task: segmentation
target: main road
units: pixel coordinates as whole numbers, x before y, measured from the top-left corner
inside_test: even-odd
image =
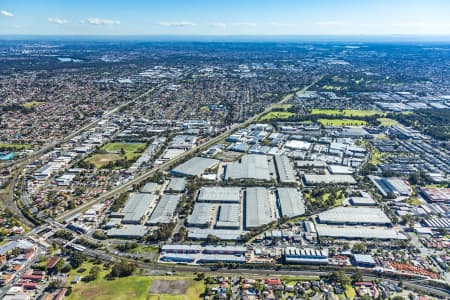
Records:
[[[107,200],[107,199],[126,191],[134,185],[142,182],[153,176],[155,173],[167,170],[184,159],[188,156],[205,149],[226,138],[233,132],[237,130],[248,126],[252,123],[256,121],[262,116],[270,112],[273,108],[286,102],[293,97],[296,93],[300,93],[305,91],[318,82],[321,77],[299,91],[287,95],[279,101],[268,106],[261,112],[241,123],[234,124],[227,130],[217,136],[210,139],[199,145],[198,145],[166,162],[154,168],[110,191],[96,198],[58,216],[56,220],[60,221],[69,218],[86,209],[96,203]]]

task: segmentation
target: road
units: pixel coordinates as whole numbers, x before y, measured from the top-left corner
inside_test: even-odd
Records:
[[[133,185],[141,183],[151,177],[158,172],[167,170],[184,159],[184,158],[197,152],[205,149],[219,142],[227,137],[232,133],[237,130],[248,126],[259,119],[262,116],[270,112],[273,108],[290,100],[295,93],[302,92],[307,90],[321,79],[321,77],[301,90],[286,96],[280,101],[270,105],[261,112],[241,123],[234,124],[230,128],[219,135],[199,145],[194,147],[189,150],[158,166],[129,181],[118,187],[92,200],[81,205],[70,211],[64,213],[57,217],[55,220],[62,221],[86,209],[96,203],[104,201],[133,187]]]

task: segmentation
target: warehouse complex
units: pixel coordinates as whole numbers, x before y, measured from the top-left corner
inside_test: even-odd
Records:
[[[269,223],[276,219],[269,200],[268,193],[267,189],[260,187],[256,187],[252,188],[246,188],[245,205],[245,228],[249,229],[256,228],[260,227]]]
[[[167,224],[173,221],[177,206],[181,199],[181,194],[166,194],[162,195],[156,207],[148,220],[146,224],[150,225],[163,224]]]
[[[391,225],[391,221],[382,210],[378,208],[366,207],[337,207],[318,214],[317,218],[319,223],[329,224],[344,225]]]
[[[122,224],[141,224],[144,220],[148,214],[150,210],[150,208],[154,203],[156,196],[152,194],[144,193],[135,193],[130,196],[121,212],[122,218]]]

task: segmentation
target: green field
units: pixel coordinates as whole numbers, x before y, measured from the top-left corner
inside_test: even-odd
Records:
[[[113,143],[108,143],[104,145],[101,149],[101,150],[109,152],[116,152],[120,153],[122,150],[126,153],[124,155],[127,159],[128,160],[132,160],[138,158],[143,151],[145,151],[146,144],[144,143],[125,143],[111,142]]]
[[[367,124],[367,122],[362,120],[342,119],[318,119],[317,121],[324,126],[366,126]]]
[[[266,114],[260,118],[260,121],[267,121],[283,119],[287,119],[295,115],[294,113],[283,111],[273,111]]]
[[[110,162],[114,162],[122,159],[123,158],[121,155],[117,154],[93,154],[93,155],[86,159],[85,161],[90,164],[94,165],[95,168],[99,169],[104,167],[110,163]]]
[[[383,113],[379,111],[375,110],[364,110],[346,109],[342,110],[334,109],[320,109],[314,108],[311,110],[311,114],[315,115],[319,114],[320,115],[339,116],[350,117],[364,117],[378,115],[383,115]]]
[[[395,120],[388,118],[377,118],[377,122],[378,121],[380,122],[380,126],[384,127],[393,126],[398,126],[399,124],[399,122]]]
[[[205,285],[203,281],[196,281],[193,277],[175,276],[133,276],[122,278],[117,278],[113,280],[108,280],[104,278],[104,274],[101,274],[100,278],[92,282],[87,283],[81,282],[73,286],[73,293],[66,299],[71,300],[83,300],[87,299],[98,300],[127,300],[131,299],[144,300],[154,300],[158,299],[171,300],[192,300],[201,299],[201,295],[205,289]],[[154,294],[150,294],[149,290],[153,282],[158,280],[167,281],[175,280],[180,281],[186,281],[188,285],[186,293],[173,295],[169,293]]]
[[[30,109],[30,108],[44,104],[46,102],[38,101],[28,101],[30,102],[23,103],[22,106],[23,107],[26,109]]]
[[[28,149],[32,146],[29,144],[14,144],[0,143],[0,149],[13,150],[17,150],[15,151],[21,150]]]

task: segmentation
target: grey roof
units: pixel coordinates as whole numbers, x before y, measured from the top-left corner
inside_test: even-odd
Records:
[[[176,178],[172,178],[166,188],[166,192],[171,192],[169,191],[178,192],[184,192],[184,191],[186,187],[186,180],[185,178],[181,178],[175,177]]]
[[[156,196],[152,194],[140,193],[135,193],[130,196],[121,212],[123,215],[122,223],[140,223],[143,218],[148,212],[150,206],[153,202],[155,200]]]
[[[269,223],[273,221],[274,219],[272,215],[271,205],[268,196],[268,192],[266,188],[258,187],[246,188],[245,213],[245,220],[246,228],[254,228],[262,226]]]
[[[160,223],[167,224],[171,222],[175,213],[177,206],[181,199],[181,195],[177,195],[173,194],[174,195],[162,195],[160,200],[153,212],[151,216],[147,222],[147,224],[155,224]]]
[[[175,174],[183,176],[199,176],[207,169],[215,167],[219,162],[218,160],[214,159],[199,157],[194,157],[171,170],[172,173]]]
[[[280,216],[286,216],[290,218],[304,214],[305,210],[304,201],[300,192],[295,188],[277,188],[277,201],[278,207],[280,211]]]
[[[201,188],[197,198],[197,202],[227,203],[228,202],[240,203],[240,187],[228,187],[212,186],[210,187],[203,187]]]
[[[158,185],[157,183],[153,182],[149,182],[147,183],[141,188],[140,192],[145,193],[153,193],[156,189]]]
[[[219,214],[216,223],[215,227],[228,228],[239,228],[240,226],[241,212],[241,205],[239,204],[222,204],[219,208]]]
[[[275,164],[277,171],[279,181],[285,183],[289,183],[296,182],[296,173],[293,167],[293,165],[288,157],[284,155],[275,155],[274,158]]]
[[[252,179],[269,181],[271,178],[269,168],[269,157],[265,155],[261,155],[249,154],[251,155],[246,155],[241,158],[240,162],[231,163],[226,166],[225,177],[226,180],[231,179]]]
[[[140,225],[125,225],[119,228],[113,228],[107,231],[107,235],[110,237],[127,238],[138,238],[142,237],[146,234],[147,230],[146,226]]]
[[[371,264],[375,265],[376,263],[374,259],[371,255],[363,254],[354,254],[354,259],[356,263]]]
[[[360,205],[365,206],[375,206],[376,204],[375,200],[371,197],[361,197],[355,196],[357,197],[350,197],[350,199],[349,200],[352,205],[356,206]]]
[[[308,174],[304,174],[303,176],[305,181],[307,185],[313,185],[321,183],[327,184],[331,183],[340,184],[356,184],[355,180],[352,176],[348,175],[326,175]]]
[[[215,204],[207,203],[200,203],[196,202],[194,206],[194,208],[190,216],[188,217],[187,222],[189,225],[196,226],[206,226],[211,222],[213,215],[213,211],[215,210],[216,206]]]
[[[18,240],[16,241],[11,241],[1,246],[0,247],[0,255],[4,255],[6,254],[14,249],[18,248],[24,250],[30,249],[34,248],[34,245],[31,243],[25,240]]]
[[[404,235],[396,231],[392,228],[384,227],[353,226],[337,226],[322,224],[317,224],[316,227],[319,236],[324,237],[340,238],[357,239],[380,239],[384,240],[395,239],[407,239]]]
[[[380,225],[391,224],[391,221],[381,209],[372,207],[337,207],[318,214],[319,221],[322,223],[343,224],[373,224]]]
[[[198,228],[188,228],[188,238],[197,239],[206,239],[208,235],[213,235],[223,240],[240,240],[241,238],[242,231],[240,230],[220,229]]]

